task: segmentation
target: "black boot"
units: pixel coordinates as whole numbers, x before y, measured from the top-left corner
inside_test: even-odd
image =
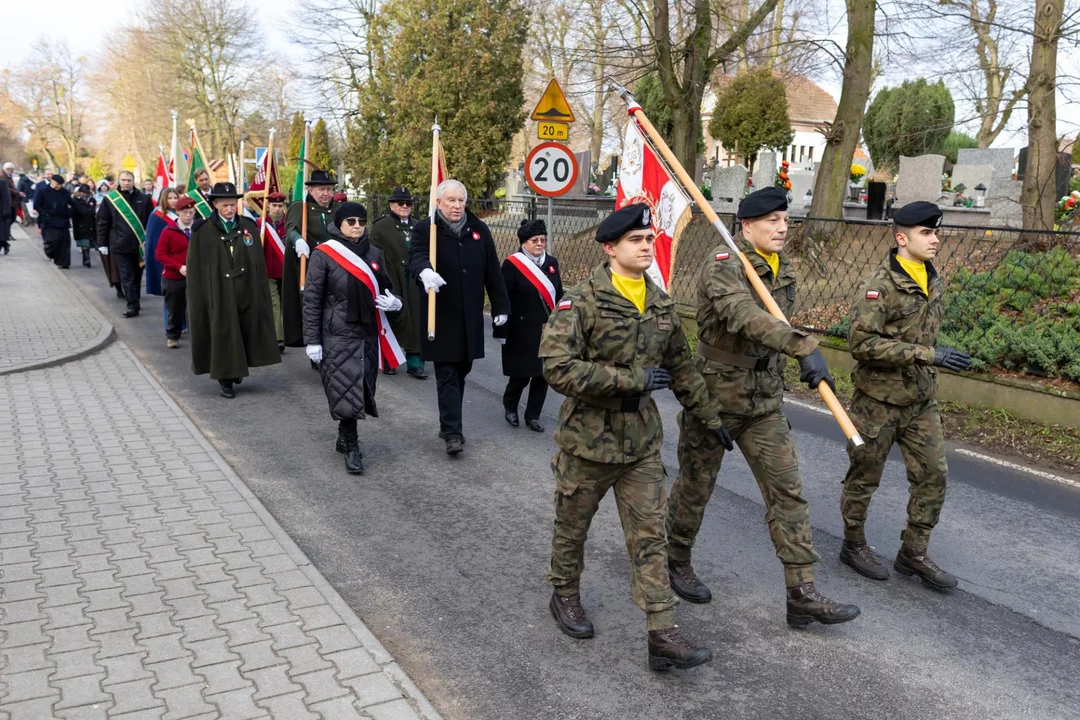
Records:
[[[117,286],[116,289],[117,298],[120,299],[125,299],[125,296],[123,290],[121,286]]]
[[[463,450],[464,441],[462,437],[457,435],[450,435],[445,439],[446,451],[447,454],[453,456],[459,455]]]
[[[549,608],[561,631],[571,637],[578,639],[592,638],[594,634],[594,629],[585,612],[580,602],[580,595],[561,596],[554,591],[549,604]]]
[[[688,639],[684,637],[677,627],[671,627],[660,630],[649,630],[648,635],[648,665],[650,670],[662,671],[673,668],[682,669],[689,669],[708,662],[712,660],[712,653],[708,648],[694,646]]]
[[[338,433],[336,441],[335,448],[338,453],[345,453],[345,437],[343,429],[339,427]]]
[[[793,627],[804,627],[815,621],[825,624],[837,624],[855,619],[860,613],[860,609],[855,605],[835,602],[818,592],[813,582],[811,582],[787,588],[787,623]]]
[[[91,267],[90,254],[89,248],[81,248],[82,258],[82,263],[84,267],[89,268]]]
[[[709,603],[712,598],[711,591],[696,575],[690,561],[680,562],[669,560],[668,568],[671,587],[678,596],[690,602],[700,604]]]
[[[235,393],[232,381],[230,380],[219,380],[220,390],[221,396],[230,399],[235,398]]]
[[[363,474],[362,456],[357,439],[353,438],[345,440],[345,465],[346,469],[349,474]]]
[[[509,424],[514,427],[519,427],[520,423],[518,413],[516,409],[504,409],[504,417]]]
[[[890,577],[888,570],[874,553],[872,548],[865,541],[857,543],[844,539],[840,553],[840,561],[865,577],[875,580],[886,580]]]
[[[916,550],[905,544],[901,548],[894,563],[894,569],[899,573],[905,576],[917,575],[927,587],[940,591],[947,591],[956,588],[958,583],[957,578],[939,567],[929,556],[926,550]]]

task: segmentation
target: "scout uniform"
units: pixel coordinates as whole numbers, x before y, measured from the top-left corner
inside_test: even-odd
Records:
[[[848,412],[866,444],[858,448],[848,448],[850,463],[840,504],[846,531],[840,559],[864,576],[880,580],[888,579],[888,572],[866,543],[864,529],[870,498],[880,483],[886,459],[894,442],[900,444],[910,485],[907,526],[901,536],[903,543],[893,568],[905,575],[918,575],[927,585],[943,591],[957,586],[956,578],[940,569],[926,554],[931,532],[938,520],[945,495],[947,470],[941,421],[935,397],[938,366],[959,372],[967,368],[971,358],[958,350],[936,346],[941,323],[943,280],[931,263],[903,257],[895,247],[883,264],[872,273],[852,304],[849,346],[856,365],[851,375],[855,389]],[[918,202],[906,205],[894,214],[894,232],[915,232],[919,227],[938,228],[943,213],[934,203]]]
[[[555,438],[559,451],[551,461],[556,482],[553,548],[548,578],[554,589],[550,607],[563,632],[577,638],[591,637],[594,631],[580,604],[579,583],[584,564],[583,547],[591,521],[608,489],[615,494],[631,564],[632,599],[648,614],[650,668],[692,667],[712,659],[708,649],[691,647],[674,627],[674,597],[668,581],[664,532],[665,472],[660,456],[663,425],[650,391],[670,386],[680,401],[705,426],[730,441],[693,362],[673,300],[643,275],[639,281],[613,274],[608,263],[598,266],[589,278],[568,291],[552,313],[538,349],[547,383],[567,397],[561,408]],[[615,242],[629,232],[651,227],[649,206],[637,203],[617,211],[602,222],[595,238],[601,242]]]
[[[813,547],[807,500],[802,497],[798,463],[790,426],[781,409],[783,401],[782,354],[800,359],[804,380],[814,387],[823,380],[832,383],[814,339],[770,315],[750,287],[740,258],[724,244],[714,249],[699,269],[697,322],[700,329],[697,364],[712,397],[721,406],[723,422],[739,446],[763,494],[769,532],[784,569],[787,592],[787,622],[796,627],[815,621],[830,624],[852,620],[859,615],[859,607],[833,602],[816,591],[812,564],[821,559]],[[671,583],[677,593],[690,602],[710,602],[712,593],[697,577],[691,565],[691,552],[723,461],[724,450],[698,418],[684,412],[679,415],[680,431],[678,450],[680,470],[671,492],[667,525]],[[746,241],[742,243],[751,264],[787,317],[795,306],[796,275],[787,256],[781,252],[763,256]],[[787,209],[786,195],[781,188],[767,188],[748,195],[739,205],[738,219],[751,219]]]

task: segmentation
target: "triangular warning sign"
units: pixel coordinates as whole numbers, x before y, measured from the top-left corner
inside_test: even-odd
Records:
[[[575,122],[575,118],[562,90],[556,80],[552,79],[530,117],[535,121],[555,121],[569,123]]]

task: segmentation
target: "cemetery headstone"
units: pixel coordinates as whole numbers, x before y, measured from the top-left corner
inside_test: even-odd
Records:
[[[945,157],[941,155],[929,154],[915,157],[900,156],[896,194],[899,205],[917,201],[937,202],[941,195],[941,180],[944,169]]]
[[[747,185],[748,169],[740,164],[729,167],[715,167],[712,172],[712,183],[711,187],[712,197],[711,205],[715,211],[727,213],[734,212],[745,194]]]

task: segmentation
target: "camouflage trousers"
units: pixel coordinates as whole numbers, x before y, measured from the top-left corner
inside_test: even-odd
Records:
[[[856,390],[848,412],[866,444],[856,449],[848,448],[850,463],[844,482],[841,504],[846,539],[855,542],[865,542],[864,528],[870,499],[880,483],[886,459],[894,442],[900,445],[909,481],[908,523],[900,538],[906,545],[918,550],[927,549],[932,530],[938,522],[946,491],[947,467],[945,457],[943,432],[937,402],[932,398],[910,406],[896,406],[877,401]]]
[[[757,482],[766,506],[765,520],[778,557],[784,565],[786,585],[791,586],[814,581],[813,564],[821,558],[813,548],[811,524],[808,515],[808,502],[802,497],[797,456],[787,418],[778,410],[758,417],[722,415],[724,424],[743,454]],[[679,415],[680,435],[678,447],[679,473],[671,491],[667,525],[670,558],[677,561],[688,561],[726,452],[712,431],[694,416],[681,411]]]
[[[664,533],[664,516],[666,508],[665,472],[659,453],[630,464],[608,464],[587,460],[560,450],[552,459],[552,469],[556,480],[554,533],[552,545],[552,555],[548,580],[558,594],[565,596],[577,594],[584,565],[584,545],[590,525],[602,499],[609,489],[613,489],[631,563],[631,588],[633,601],[646,612],[649,630],[657,630],[673,626],[676,600],[670,587]]]

